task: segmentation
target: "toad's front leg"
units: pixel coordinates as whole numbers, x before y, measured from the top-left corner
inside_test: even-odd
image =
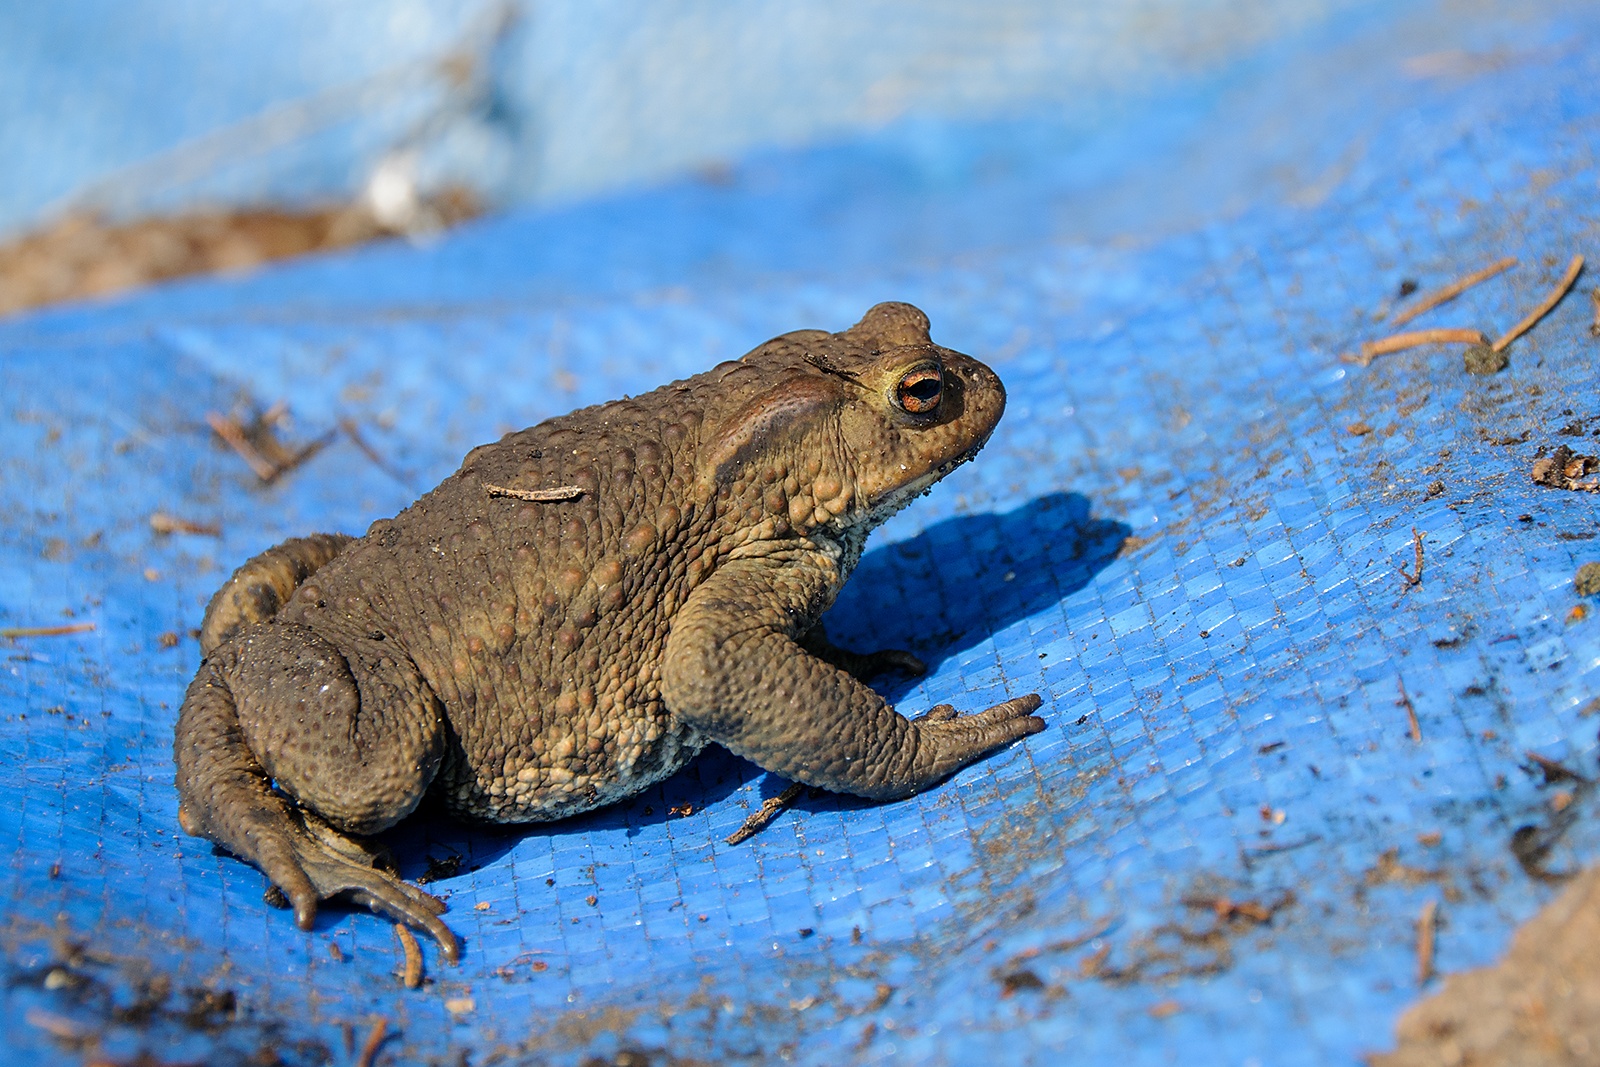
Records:
[[[1046,727],[1033,713],[1042,703],[1036,694],[1015,698],[973,715],[932,714],[913,720],[900,715],[874,691],[838,667],[807,652],[797,640],[808,631],[823,603],[834,571],[823,554],[799,551],[784,556],[741,559],[726,564],[692,594],[673,622],[662,671],[663,697],[672,713],[726,747],[771,772],[810,785],[876,799],[894,799],[918,792],[984,755]]]

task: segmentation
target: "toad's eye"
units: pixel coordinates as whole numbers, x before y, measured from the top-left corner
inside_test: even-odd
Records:
[[[896,390],[896,398],[900,407],[910,414],[925,414],[936,409],[940,402],[942,391],[942,375],[938,368],[921,368],[907,373],[900,381]]]

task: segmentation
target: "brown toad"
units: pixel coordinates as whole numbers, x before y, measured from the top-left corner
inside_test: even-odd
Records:
[[[776,774],[825,789],[884,799],[908,796],[1000,746],[1044,728],[1032,694],[966,717],[945,706],[905,719],[859,679],[885,667],[922,671],[909,652],[849,653],[829,645],[818,621],[859,559],[868,532],[979,450],[1002,417],[1005,389],[987,366],[930,341],[926,316],[907,304],[880,304],[844,333],[791,332],[702,374],[643,395],[573,412],[473,450],[456,473],[396,518],[376,521],[361,539],[325,534],[286,542],[245,563],[211,601],[201,630],[204,659],[181,708],[175,746],[181,825],[256,865],[291,901],[302,929],[311,926],[319,901],[339,895],[430,933],[453,960],[459,943],[439,917],[444,903],[374,866],[375,847],[361,839],[398,823],[432,790],[454,814],[494,822],[538,822],[582,812],[636,793],[673,773],[712,740]]]

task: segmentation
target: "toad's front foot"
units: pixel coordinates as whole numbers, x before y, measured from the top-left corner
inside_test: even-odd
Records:
[[[972,715],[959,715],[950,705],[939,705],[912,721],[918,733],[917,767],[909,784],[921,789],[989,753],[1047,728],[1044,720],[1033,714],[1043,704],[1039,694],[1027,694],[1004,702]]]

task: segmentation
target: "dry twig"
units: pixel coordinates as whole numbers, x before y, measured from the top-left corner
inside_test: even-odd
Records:
[[[1422,735],[1419,718],[1416,713],[1415,708],[1406,690],[1402,678],[1397,677],[1397,683],[1399,698],[1396,702],[1397,706],[1403,707],[1407,714],[1409,735],[1414,742],[1422,742]]]
[[[1556,760],[1543,756],[1531,750],[1525,750],[1525,757],[1541,771],[1544,777],[1543,784],[1547,785],[1562,781],[1570,781],[1586,785],[1590,780]]]
[[[0,628],[0,638],[60,636],[93,631],[96,627],[95,622],[82,622],[55,626],[15,627]]]
[[[1412,528],[1415,565],[1414,572],[1408,572],[1404,564],[1399,565],[1398,570],[1406,583],[1406,591],[1421,585],[1423,572],[1424,558],[1423,539],[1419,531],[1414,527]]]
[[[1197,896],[1183,898],[1185,906],[1212,911],[1218,920],[1226,922],[1241,918],[1260,925],[1270,923],[1278,911],[1294,901],[1294,894],[1288,893],[1272,904],[1264,904],[1255,900],[1235,900],[1227,896]]]
[[[408,479],[369,444],[353,419],[346,417],[340,419],[339,426],[350,440],[367,459],[409,491],[415,492]]]
[[[1473,344],[1487,343],[1487,337],[1478,330],[1466,328],[1436,328],[1398,333],[1376,340],[1363,343],[1358,355],[1342,354],[1340,360],[1364,366],[1369,365],[1376,357],[1430,344],[1458,343]]]
[[[570,485],[538,490],[524,490],[485,483],[484,488],[490,497],[506,497],[535,502],[564,502],[577,499],[584,495],[585,490],[582,486]]]
[[[1453,299],[1472,287],[1497,275],[1517,264],[1517,258],[1508,256],[1487,267],[1459,279],[1437,290],[1422,297],[1410,308],[1394,317],[1392,324],[1397,327],[1403,325],[1424,313]]]
[[[155,533],[162,534],[182,533],[218,537],[222,536],[219,525],[200,523],[175,517],[160,511],[150,514],[148,521],[150,526]]]
[[[250,428],[243,427],[237,419],[211,412],[206,417],[208,423],[217,435],[240,455],[264,484],[268,484],[304,463],[330,443],[339,434],[337,429],[330,430],[292,453],[276,439],[272,429],[285,413],[287,405],[281,401],[256,419]]]
[[[380,1017],[373,1025],[363,1046],[359,1057],[356,1062],[356,1067],[372,1067],[378,1050],[387,1035],[388,1023],[387,1019]]]
[[[1417,921],[1417,980],[1419,986],[1426,985],[1434,975],[1435,948],[1437,929],[1437,901],[1431,900],[1424,905]]]
[[[401,976],[405,989],[419,989],[422,980],[423,960],[420,946],[415,936],[408,926],[397,922],[394,927],[402,946],[404,957],[404,970]]]
[[[262,482],[269,482],[277,476],[279,470],[251,444],[237,420],[210,411],[206,416],[206,420],[216,434],[240,455]]]
[[[1564,277],[1537,308],[1493,343],[1490,347],[1495,352],[1501,351],[1539,322],[1542,318],[1555,308],[1572,287],[1584,266],[1584,258],[1580,255],[1575,255],[1570,262]]]
[[[737,830],[726,838],[727,845],[738,845],[763,830],[785,809],[798,799],[804,788],[801,783],[793,783],[777,796],[766,799],[758,810],[752,813]]]
[[[1591,300],[1594,305],[1594,319],[1590,327],[1590,332],[1591,336],[1600,337],[1600,287],[1590,290],[1590,294]]]

